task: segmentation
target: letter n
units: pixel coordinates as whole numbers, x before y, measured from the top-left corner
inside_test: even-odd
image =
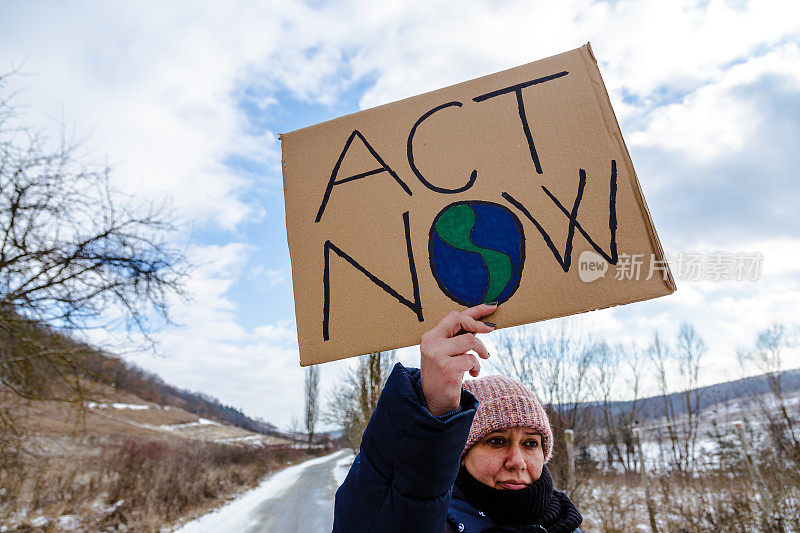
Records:
[[[332,251],[350,264],[363,274],[374,284],[414,312],[420,322],[424,321],[416,269],[414,262],[410,232],[409,213],[407,210],[403,215],[407,255],[413,290],[413,301],[408,299],[363,267],[353,258],[330,241],[326,241],[324,245],[324,260],[323,283],[324,296],[323,309],[323,341],[329,340],[330,302],[330,252]]]

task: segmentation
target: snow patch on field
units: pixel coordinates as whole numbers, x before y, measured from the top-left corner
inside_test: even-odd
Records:
[[[176,531],[180,533],[204,533],[210,531],[245,531],[256,524],[258,517],[251,517],[253,511],[265,501],[281,496],[286,490],[294,484],[303,470],[314,465],[338,459],[336,471],[343,457],[352,461],[352,455],[349,451],[341,450],[332,454],[306,461],[298,465],[289,467],[265,479],[258,487],[243,494],[216,510],[188,523]]]
[[[87,405],[89,408],[96,409],[105,409],[109,408],[118,409],[143,410],[149,409],[151,407],[148,405],[137,404],[115,403],[109,404],[92,402],[88,402]]]
[[[225,443],[234,443],[247,444],[258,445],[267,443],[271,440],[267,436],[252,434],[254,435],[250,435],[238,437],[227,437],[216,439],[216,442]]]
[[[197,421],[193,422],[178,424],[166,425],[158,426],[162,429],[170,431],[180,431],[184,429],[189,428],[206,425],[222,426],[218,422],[203,418],[199,418]]]
[[[75,515],[62,515],[57,518],[55,524],[58,529],[62,531],[73,531],[77,529],[81,526],[81,521],[79,517]]]

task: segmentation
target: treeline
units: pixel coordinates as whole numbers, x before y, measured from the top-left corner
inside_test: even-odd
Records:
[[[798,364],[800,360],[793,360],[795,343],[793,330],[777,324],[759,332],[752,347],[742,349],[732,357],[744,372],[756,370],[763,374],[702,387],[699,386],[707,345],[689,323],[681,324],[672,342],[657,333],[648,345],[613,345],[564,321],[560,328],[552,329],[530,326],[499,332],[494,341],[498,356],[489,362],[496,370],[521,380],[534,390],[544,403],[553,421],[566,428],[580,426],[584,435],[608,428],[609,423],[625,422],[623,430],[661,418],[689,417],[694,419],[703,411],[715,406],[738,402],[752,405],[756,398],[777,393],[782,397],[800,390],[800,369],[784,368]],[[356,366],[343,375],[328,398],[324,415],[325,421],[343,432],[347,443],[356,447],[395,359],[393,351],[363,355]],[[640,397],[646,381],[657,395]],[[620,401],[611,398],[625,394],[632,399]]]
[[[698,408],[702,411],[718,405],[738,401],[751,402],[754,395],[771,394],[770,375],[763,374],[702,387],[697,390],[698,402]],[[664,415],[664,399],[658,395],[638,400],[639,404],[637,413],[640,421],[658,418]],[[800,390],[800,368],[781,371],[781,386],[785,395]],[[604,409],[608,409],[615,416],[628,411],[633,407],[633,401],[610,401],[607,407],[598,402],[589,402],[586,406],[589,410],[596,409],[599,413]],[[683,391],[667,394],[667,401],[670,405],[670,409],[677,415],[687,414],[688,409]]]

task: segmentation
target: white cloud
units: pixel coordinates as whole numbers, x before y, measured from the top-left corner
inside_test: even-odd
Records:
[[[298,385],[302,380],[294,323],[288,320],[249,329],[240,325],[237,318],[237,304],[227,296],[228,290],[239,276],[246,260],[248,247],[237,242],[223,246],[209,246],[191,250],[191,259],[199,266],[188,288],[196,295],[190,303],[173,303],[175,320],[183,326],[162,333],[160,348],[167,357],[155,357],[146,353],[131,355],[128,359],[160,375],[168,382],[178,386],[214,395],[224,403],[240,408],[252,416],[263,416],[273,423],[288,427],[292,416],[300,415],[302,408],[302,392]]]
[[[749,99],[738,90],[771,75],[778,76],[790,83],[800,93],[800,49],[794,42],[776,48],[761,56],[753,57],[716,74],[714,79],[691,93],[680,102],[657,107],[648,114],[646,128],[629,136],[632,146],[650,146],[678,152],[702,161],[706,161],[743,150],[761,125],[764,118],[756,103]]]
[[[66,120],[80,132],[91,132],[90,142],[100,160],[107,152],[118,186],[151,198],[171,196],[182,218],[232,228],[258,209],[247,201],[246,192],[252,185],[246,178],[225,166],[225,157],[243,152],[247,155],[254,153],[254,140],[245,131],[245,118],[238,109],[233,92],[245,67],[259,57],[275,52],[281,20],[273,16],[243,17],[241,11],[220,9],[216,3],[193,7],[191,12],[176,4],[131,5],[107,3],[102,6],[51,5],[48,17],[41,17],[39,8],[20,9],[12,29],[5,25],[0,65],[24,64],[23,71],[33,75],[11,80],[23,89],[22,98],[45,115],[56,116],[61,105],[66,111]],[[275,137],[258,138],[258,153],[269,156],[274,168],[279,170]]]
[[[649,109],[653,92],[663,88],[678,92],[700,90],[680,109],[665,108],[653,116],[649,137],[694,147],[711,141],[712,151],[739,146],[738,136],[722,126],[750,112],[722,93],[748,66],[728,70],[731,63],[797,34],[800,23],[794,2],[762,1],[748,3],[677,1],[596,3],[591,1],[479,3],[431,2],[419,1],[399,6],[342,2],[311,8],[301,4],[201,3],[189,10],[178,4],[51,5],[46,19],[34,8],[16,10],[17,18],[5,27],[0,64],[24,64],[36,76],[20,80],[34,106],[55,117],[61,104],[81,132],[93,131],[92,143],[100,153],[108,153],[121,185],[151,196],[171,195],[186,218],[211,221],[231,229],[258,208],[247,203],[248,178],[224,165],[225,156],[265,154],[278,175],[278,146],[272,134],[253,140],[237,101],[241,83],[264,89],[262,106],[276,102],[272,91],[283,86],[297,98],[329,105],[360,76],[374,79],[361,100],[362,106],[371,106],[553,54],[592,40],[616,100],[623,89],[641,98]],[[797,49],[764,55],[773,68],[796,71]],[[695,128],[699,125],[720,124],[720,128]]]
[[[262,288],[273,287],[286,281],[286,278],[284,274],[281,270],[264,268],[264,266],[259,264],[250,269],[247,276],[248,280],[257,288]]]

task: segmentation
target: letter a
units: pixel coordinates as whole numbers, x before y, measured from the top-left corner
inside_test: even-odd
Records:
[[[410,197],[412,194],[411,190],[383,160],[358,130],[353,130],[346,142],[342,151],[333,169],[321,204],[316,217],[315,222],[320,222],[334,185],[338,185],[387,171],[392,177],[403,189]],[[378,168],[357,174],[338,180],[336,179],[343,160],[355,137],[358,137],[370,153],[381,166]]]

